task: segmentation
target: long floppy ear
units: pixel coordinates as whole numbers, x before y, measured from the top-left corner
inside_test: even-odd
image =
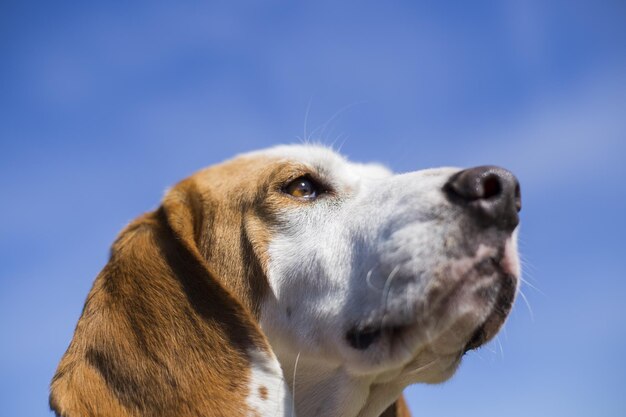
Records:
[[[64,417],[87,416],[194,416],[244,416],[255,410],[249,401],[254,385],[253,361],[258,367],[259,357],[276,361],[268,344],[249,312],[212,274],[197,245],[202,229],[210,224],[205,217],[206,205],[192,180],[185,180],[169,192],[160,208],[137,219],[122,232],[112,248],[110,260],[96,280],[88,296],[71,344],[61,361],[51,384],[50,406],[57,414]],[[260,371],[262,377],[283,378],[279,368],[265,365]],[[276,404],[277,410],[285,411],[284,404]]]

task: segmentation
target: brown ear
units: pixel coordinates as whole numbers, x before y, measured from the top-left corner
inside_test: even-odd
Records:
[[[50,406],[57,414],[63,416],[237,416],[248,414],[245,402],[250,366],[249,352],[254,348],[269,352],[269,345],[248,312],[236,298],[215,279],[201,254],[197,243],[204,228],[210,227],[205,215],[207,205],[191,180],[185,180],[169,192],[160,208],[137,219],[122,232],[113,246],[109,262],[97,278],[89,294],[71,344],[60,363],[51,385]]]

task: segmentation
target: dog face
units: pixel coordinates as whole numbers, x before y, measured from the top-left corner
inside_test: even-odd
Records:
[[[202,170],[170,189],[159,209],[141,216],[125,228],[113,245],[110,260],[94,282],[72,340],[51,383],[50,405],[58,414],[70,417],[94,414],[128,416],[185,416],[214,415],[217,409],[225,415],[293,415],[294,406],[298,416],[347,416],[378,417],[399,397],[404,386],[417,381],[439,382],[452,375],[464,351],[477,347],[494,336],[510,310],[517,288],[518,264],[515,239],[520,202],[518,181],[507,171],[492,166],[464,170],[445,168],[395,175],[380,166],[351,163],[328,149],[312,146],[290,146],[248,154]]]
[[[381,380],[400,379],[407,383],[419,381],[440,382],[452,375],[463,353],[484,343],[494,336],[509,312],[516,293],[519,271],[515,233],[520,189],[511,173],[491,166],[474,172],[450,168],[430,169],[396,176],[381,166],[351,163],[327,149],[310,146],[290,146],[245,155],[236,160],[240,165],[255,166],[263,160],[265,181],[260,181],[255,200],[263,215],[255,217],[264,226],[248,232],[260,257],[269,288],[260,302],[260,323],[278,357],[291,358],[296,354],[341,366],[354,375],[377,375]]]

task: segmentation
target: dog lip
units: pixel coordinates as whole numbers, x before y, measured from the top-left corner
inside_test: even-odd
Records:
[[[508,274],[501,269],[502,277],[501,275],[502,286],[498,292],[496,302],[491,312],[481,325],[476,329],[463,349],[463,354],[471,350],[477,349],[491,339],[497,332],[506,319],[512,307],[515,294],[515,286],[516,278],[513,274]]]
[[[480,275],[490,275],[497,274],[501,281],[501,286],[494,295],[496,300],[491,311],[483,321],[479,323],[460,352],[461,355],[480,347],[490,340],[496,333],[508,315],[513,303],[515,293],[517,277],[507,266],[507,257],[505,252],[484,257],[474,264],[472,270]],[[393,315],[387,312],[384,316],[374,320],[369,320],[355,324],[345,333],[345,340],[354,350],[365,351],[385,337],[393,344],[413,331],[418,326],[426,324],[414,317]]]
[[[468,342],[463,349],[463,354],[464,354],[470,351],[478,348],[483,345],[486,339],[486,336],[484,324],[476,330]]]

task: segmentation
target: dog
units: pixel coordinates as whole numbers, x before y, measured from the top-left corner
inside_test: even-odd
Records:
[[[466,351],[477,348],[495,336],[510,311],[517,292],[520,271],[516,242],[521,200],[518,180],[507,170],[490,165],[468,169],[440,168],[395,175],[381,165],[353,163],[326,147],[291,144],[243,155],[200,171],[168,190],[159,208],[138,218],[124,229],[112,246],[110,259],[93,284],[71,342],[51,382],[50,407],[59,416],[151,416],[282,416],[375,417],[410,416],[401,392],[407,385],[419,382],[438,383],[451,378]]]

